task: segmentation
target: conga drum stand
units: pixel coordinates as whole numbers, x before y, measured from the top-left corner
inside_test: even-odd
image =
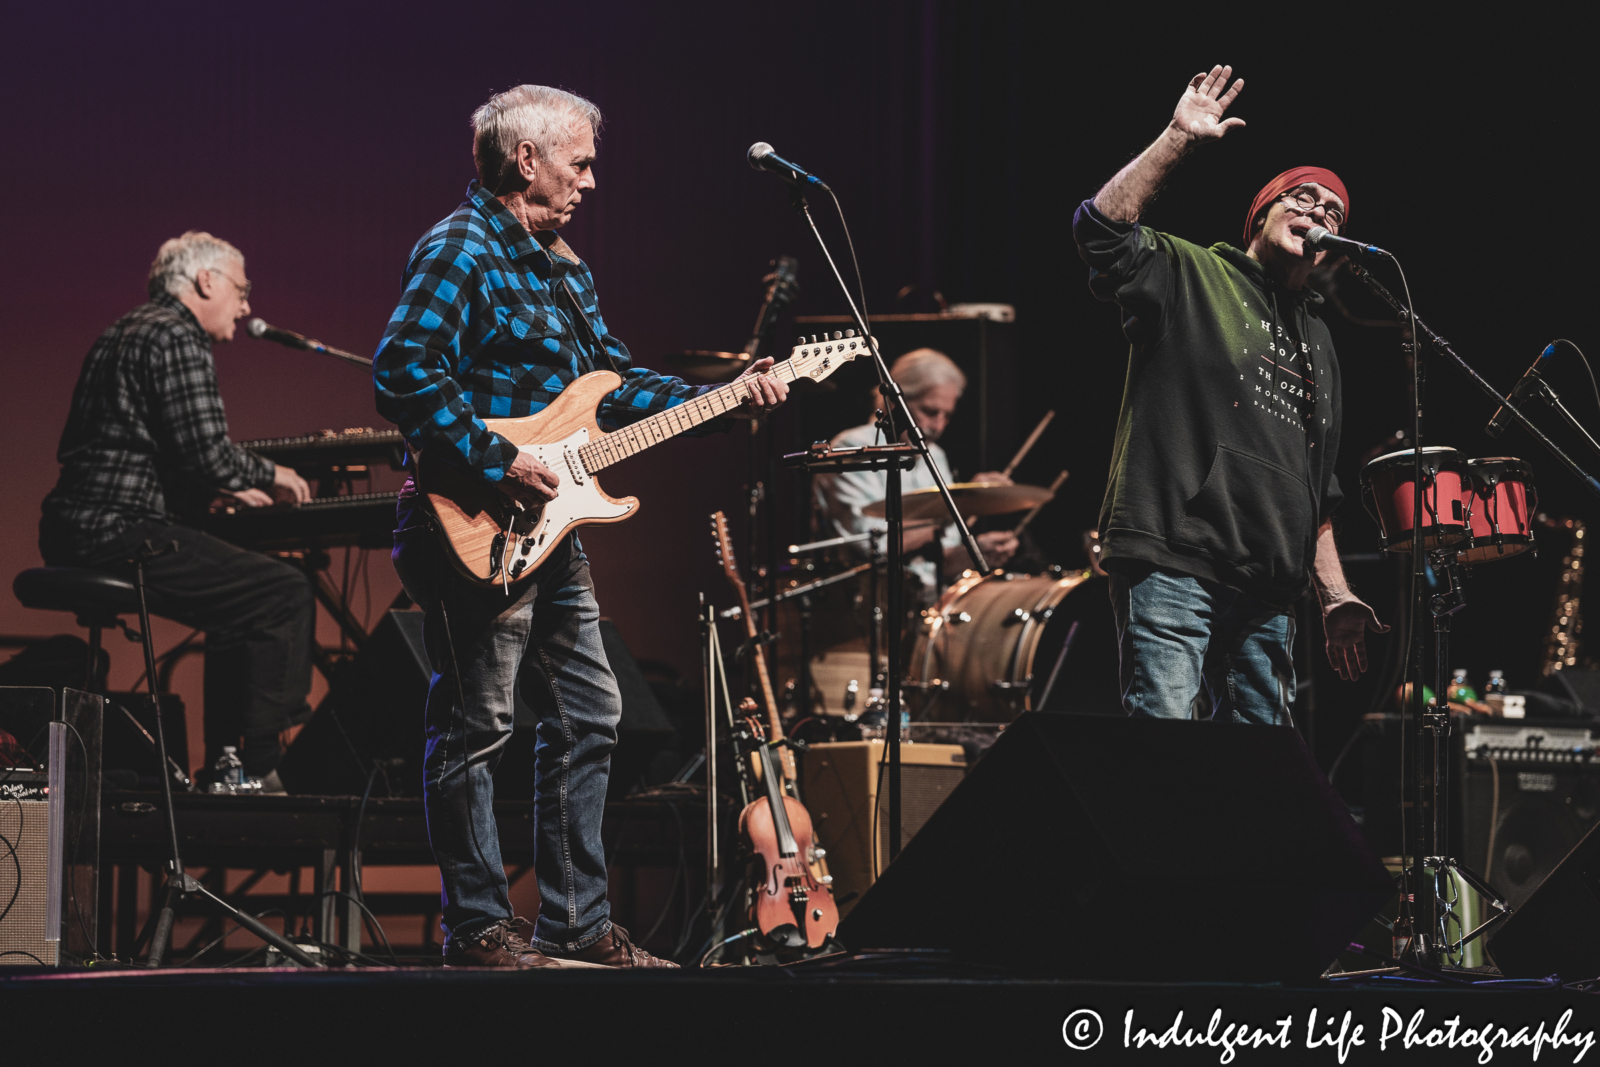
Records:
[[[1593,493],[1600,497],[1600,482],[1582,468],[1412,312],[1409,299],[1399,300],[1362,265],[1354,271],[1377,296],[1392,307],[1415,340],[1404,345],[1412,363],[1413,524],[1411,549],[1412,593],[1410,606],[1409,689],[1402,711],[1409,722],[1403,731],[1407,757],[1402,762],[1402,797],[1406,805],[1402,854],[1409,860],[1401,884],[1399,914],[1393,926],[1394,957],[1434,967],[1448,963],[1447,956],[1509,914],[1505,904],[1481,879],[1447,856],[1448,798],[1446,774],[1450,724],[1447,692],[1449,618],[1464,605],[1457,554],[1446,547],[1434,551],[1431,564],[1424,542],[1423,353],[1429,349],[1450,360]],[[1455,873],[1488,901],[1496,913],[1485,923],[1453,943],[1448,935],[1449,903],[1436,892],[1450,873]],[[1427,675],[1427,633],[1420,621],[1430,617],[1435,621],[1434,702],[1427,704],[1423,686]]]

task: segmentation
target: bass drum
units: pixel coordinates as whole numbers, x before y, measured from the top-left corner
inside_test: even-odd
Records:
[[[935,607],[926,611],[908,665],[907,691],[913,719],[929,721],[1007,723],[1026,710],[1111,714],[1120,713],[1118,647],[1106,579],[1085,570],[1054,577],[998,573],[987,578],[968,573],[950,587]],[[1059,660],[1060,668],[1044,708],[1039,705]],[[1062,651],[1070,633],[1072,640],[1063,658]]]

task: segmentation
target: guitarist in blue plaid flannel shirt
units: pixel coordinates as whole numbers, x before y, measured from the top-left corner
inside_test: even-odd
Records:
[[[425,611],[424,636],[433,671],[425,715],[424,793],[431,844],[441,870],[446,966],[539,967],[672,967],[639,948],[610,919],[600,825],[622,704],[600,640],[598,605],[586,558],[573,535],[509,592],[477,585],[457,575],[411,482],[401,493],[393,559],[407,591]],[[542,505],[560,492],[560,477],[487,426],[483,419],[536,414],[584,372],[613,369],[624,379],[599,412],[607,430],[685,402],[703,389],[634,365],[601,316],[590,269],[557,234],[595,184],[592,166],[601,114],[589,100],[552,88],[525,84],[493,97],[472,116],[478,177],[462,204],[418,241],[405,272],[402,295],[375,357],[376,404],[418,450],[429,449],[527,504]],[[536,870],[540,901],[536,923],[513,915],[492,810],[493,773],[512,734],[514,684],[537,715]],[[786,386],[762,376],[759,395],[740,414],[758,417],[785,400]],[[757,376],[774,362],[764,358],[748,372]]]

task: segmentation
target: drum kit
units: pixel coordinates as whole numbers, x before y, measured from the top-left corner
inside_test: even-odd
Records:
[[[1046,705],[1058,680],[1069,678],[1080,693],[1087,683],[1099,701],[1115,701],[1115,642],[1104,579],[1087,570],[1067,572],[1054,566],[1039,575],[996,570],[986,577],[967,570],[931,604],[906,622],[902,643],[907,711],[913,721],[1003,723]],[[776,629],[795,638],[777,656],[781,683],[802,710],[852,721],[864,714],[882,714],[886,589],[880,532],[869,532],[789,547],[791,573],[819,574],[778,594]],[[1066,472],[1049,487],[998,483],[956,483],[949,487],[962,513],[973,518],[1022,514],[1017,533],[1056,495]],[[908,491],[901,502],[908,528],[937,524],[946,514],[937,489]],[[871,553],[867,564],[821,554],[859,545]],[[907,605],[917,605],[919,580],[909,573],[901,576]],[[882,517],[884,500],[862,507],[865,516]],[[1069,653],[1076,650],[1072,670],[1062,673]],[[1080,661],[1095,678],[1085,684]]]

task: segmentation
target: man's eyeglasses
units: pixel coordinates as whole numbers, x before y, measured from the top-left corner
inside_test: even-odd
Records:
[[[228,280],[236,289],[241,299],[248,300],[253,287],[253,283],[244,283],[242,284],[226,273],[216,268],[205,268],[212,273],[220,275]]]
[[[1333,230],[1340,230],[1345,220],[1345,212],[1333,201],[1318,201],[1314,193],[1308,189],[1302,188],[1285,193],[1282,198],[1287,205],[1303,214],[1308,214],[1320,206],[1324,211],[1325,218]]]

